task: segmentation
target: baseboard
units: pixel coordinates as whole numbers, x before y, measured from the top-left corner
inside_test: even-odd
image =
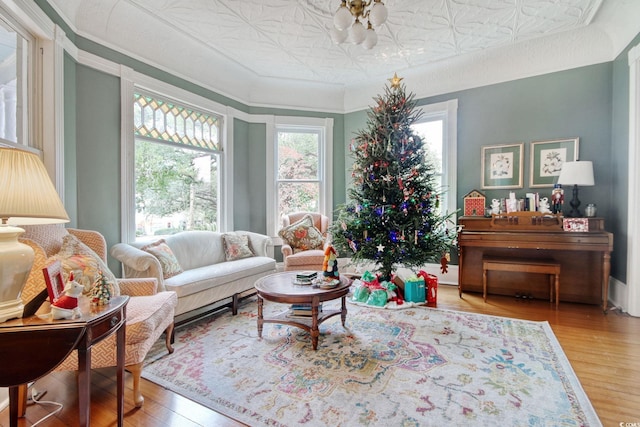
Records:
[[[8,388],[0,388],[0,412],[9,406],[9,395]]]
[[[610,304],[618,308],[623,312],[628,312],[628,289],[626,283],[622,282],[617,279],[610,277],[609,290],[609,294],[608,296]]]

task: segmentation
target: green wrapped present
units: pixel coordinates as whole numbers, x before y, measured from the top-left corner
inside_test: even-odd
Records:
[[[368,305],[383,307],[387,304],[387,294],[386,290],[382,289],[377,289],[372,291],[367,300],[366,303]]]
[[[370,294],[370,290],[369,289],[366,285],[362,284],[360,285],[355,287],[352,297],[353,301],[366,303],[368,299]]]
[[[377,277],[370,272],[369,271],[365,271],[362,276],[361,279],[362,281],[367,282],[371,282],[375,280],[376,278]]]

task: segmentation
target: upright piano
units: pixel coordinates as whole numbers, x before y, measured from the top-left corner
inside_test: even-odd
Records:
[[[562,217],[555,215],[544,216],[540,214],[530,213],[524,215],[512,214],[493,215],[489,218],[478,216],[464,216],[459,218],[458,246],[459,252],[459,290],[461,298],[464,291],[482,292],[482,257],[493,257],[525,259],[552,259],[561,264],[560,287],[560,301],[594,304],[601,304],[606,312],[610,269],[610,259],[613,248],[613,234],[604,230],[604,218],[587,218],[588,231],[564,231]],[[548,277],[540,274],[491,271],[489,292],[493,294],[510,295],[529,295],[535,298],[548,298],[549,286]]]

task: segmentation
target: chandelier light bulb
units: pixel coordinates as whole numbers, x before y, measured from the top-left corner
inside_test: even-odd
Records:
[[[366,34],[365,39],[363,42],[363,47],[368,50],[372,49],[372,48],[377,44],[378,38],[376,33],[371,26],[370,22],[368,28],[365,32]]]
[[[387,9],[381,1],[377,0],[372,7],[369,16],[370,23],[374,26],[377,27],[381,25],[386,21],[388,14]]]
[[[348,31],[344,30],[340,30],[336,28],[332,28],[331,30],[330,28],[330,35],[332,39],[335,44],[339,44],[343,43],[347,40],[348,36]]]
[[[347,30],[352,23],[354,18],[347,6],[344,0],[341,5],[337,11],[334,17],[334,26],[339,30]]]
[[[361,44],[365,40],[366,36],[366,31],[363,24],[358,20],[349,28],[349,34],[351,41],[355,44]]]

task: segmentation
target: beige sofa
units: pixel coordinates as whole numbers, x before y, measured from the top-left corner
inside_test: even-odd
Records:
[[[276,261],[268,255],[271,240],[268,236],[252,232],[240,231],[226,234],[247,236],[253,256],[231,261],[226,260],[224,234],[210,231],[184,231],[163,238],[180,265],[182,272],[171,277],[165,277],[160,263],[156,257],[141,249],[157,239],[127,244],[120,243],[113,246],[110,252],[112,256],[123,264],[123,275],[127,278],[154,277],[158,282],[158,289],[174,291],[178,296],[178,302],[175,312],[177,325],[194,317],[205,314],[224,305],[230,305],[234,314],[237,314],[237,305],[240,295],[252,289],[256,280],[261,277],[276,272]]]

